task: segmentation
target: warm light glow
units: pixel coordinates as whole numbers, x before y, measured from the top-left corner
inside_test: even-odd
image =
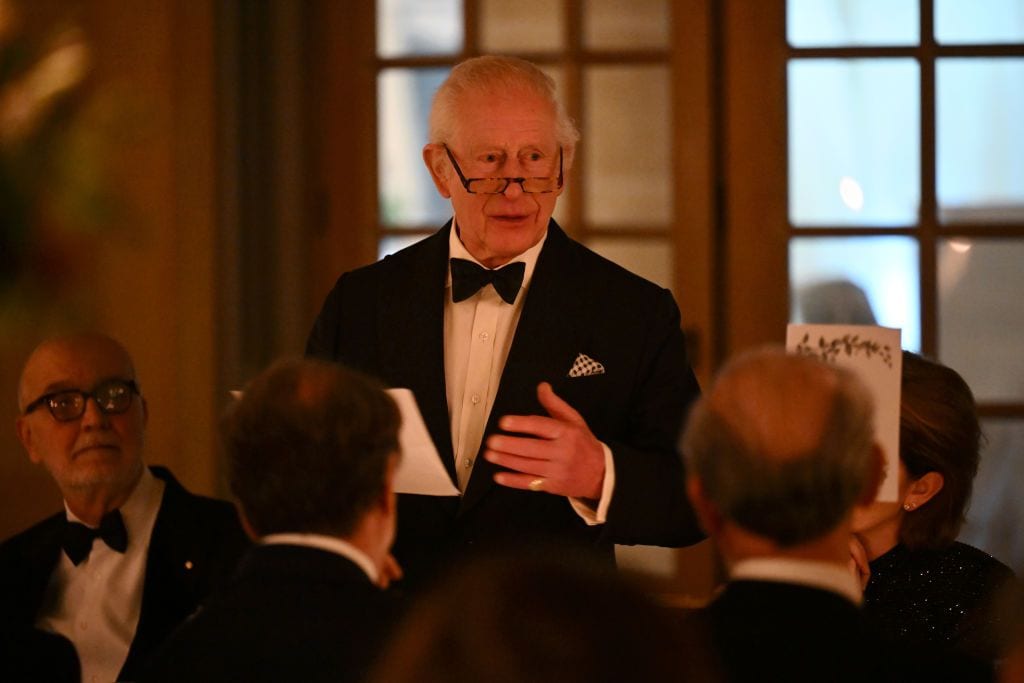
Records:
[[[963,239],[954,239],[949,242],[950,248],[955,252],[961,254],[967,253],[972,248],[972,244],[968,241]]]
[[[839,183],[839,193],[844,204],[850,209],[858,212],[862,210],[864,203],[864,193],[859,183],[854,179],[848,176],[843,176]]]

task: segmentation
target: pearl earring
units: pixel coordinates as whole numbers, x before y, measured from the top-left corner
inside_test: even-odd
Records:
[[[904,510],[908,512],[913,510],[916,506],[912,503],[905,503],[903,506]]]

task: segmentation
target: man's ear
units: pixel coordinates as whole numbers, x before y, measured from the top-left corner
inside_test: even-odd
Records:
[[[249,538],[254,541],[256,541],[262,536],[255,529],[249,520],[242,505],[240,503],[236,503],[236,507],[241,525],[243,529]]]
[[[450,198],[452,194],[449,185],[452,174],[449,169],[450,164],[442,144],[430,143],[424,146],[422,154],[426,166],[440,195],[445,198]]]
[[[874,502],[877,498],[878,492],[881,487],[886,475],[887,465],[885,454],[881,446],[877,442],[872,445],[870,474],[860,498],[858,499],[857,504],[862,505],[868,505]]]
[[[931,471],[921,476],[910,484],[904,497],[903,503],[904,507],[912,510],[921,507],[939,492],[944,486],[944,478],[942,474],[935,471]]]
[[[716,536],[722,527],[722,516],[713,502],[709,500],[703,491],[703,487],[698,477],[692,475],[687,478],[686,485],[687,493],[702,528],[709,536]]]
[[[400,456],[400,452],[396,452],[390,456],[385,474],[381,495],[378,502],[384,512],[389,515],[396,514],[397,502],[397,497],[394,492],[394,484]]]
[[[25,416],[19,416],[15,422],[16,432],[19,440],[23,446],[31,462],[35,464],[41,464],[41,459],[35,453],[35,449],[33,445],[31,428]]]

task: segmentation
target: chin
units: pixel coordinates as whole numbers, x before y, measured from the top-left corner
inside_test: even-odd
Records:
[[[495,245],[494,252],[496,256],[507,260],[518,256],[532,247],[540,240],[541,235],[524,231],[517,231],[513,233],[505,235],[506,239],[502,239]]]
[[[880,525],[895,516],[890,511],[886,504],[876,503],[860,508],[855,509],[852,518],[852,522],[851,526],[854,533],[860,533]]]
[[[92,488],[103,486],[119,485],[132,480],[132,469],[126,467],[119,456],[76,463],[71,472],[68,473],[68,482],[71,488]]]

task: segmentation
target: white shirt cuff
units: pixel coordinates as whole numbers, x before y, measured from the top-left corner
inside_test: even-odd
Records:
[[[604,524],[607,520],[607,514],[614,490],[615,478],[614,462],[610,448],[605,443],[600,442],[604,452],[605,464],[605,474],[600,498],[596,510],[591,507],[585,499],[569,497],[569,501],[576,513],[590,526]]]

